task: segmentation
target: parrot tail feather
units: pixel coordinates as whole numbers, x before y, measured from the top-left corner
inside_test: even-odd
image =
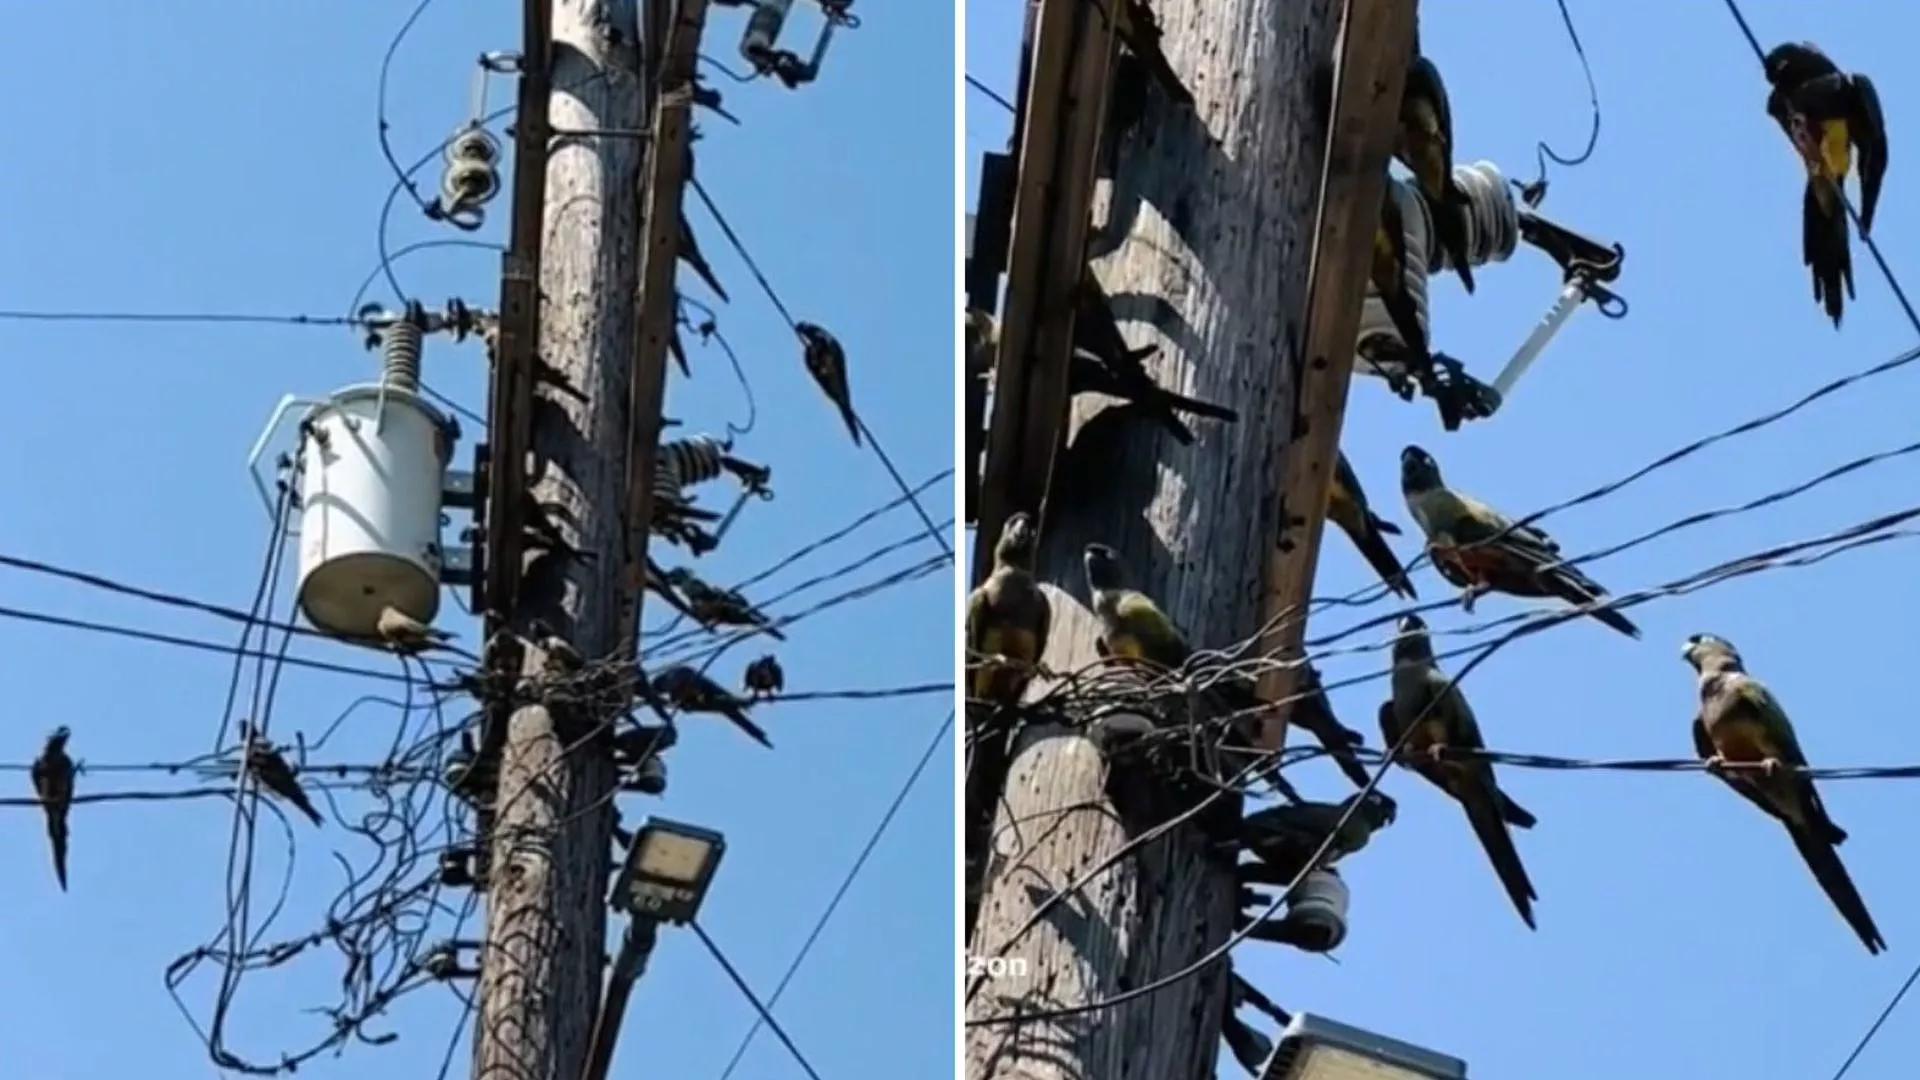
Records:
[[[1789,828],[1795,845],[1817,881],[1842,916],[1854,930],[1870,953],[1876,954],[1887,947],[1867,909],[1864,901],[1832,846],[1802,829]]]
[[[1530,929],[1537,928],[1531,906],[1537,896],[1501,816],[1496,793],[1477,787],[1466,793],[1462,801],[1473,829],[1517,911]]]
[[[1823,207],[1818,187],[1831,182],[1809,177],[1803,200],[1803,256],[1813,275],[1814,298],[1821,303],[1836,327],[1840,325],[1846,300],[1853,297],[1849,234],[1847,220],[1837,198],[1831,199],[1829,207]]]
[[[1501,819],[1511,826],[1524,829],[1532,829],[1537,823],[1537,818],[1503,792],[1498,792],[1498,799]]]

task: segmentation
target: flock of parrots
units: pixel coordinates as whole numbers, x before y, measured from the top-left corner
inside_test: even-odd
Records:
[[[1834,849],[1847,835],[1829,817],[1805,768],[1808,763],[1780,702],[1746,668],[1732,643],[1708,633],[1688,637],[1682,653],[1697,675],[1700,703],[1692,734],[1699,757],[1732,789],[1783,825],[1822,888],[1871,953],[1885,943]],[[1887,160],[1887,141],[1877,92],[1865,76],[1843,73],[1814,45],[1787,43],[1766,54],[1767,111],[1788,135],[1808,172],[1803,207],[1803,258],[1813,277],[1814,296],[1837,326],[1853,287],[1844,182],[1858,155],[1860,230],[1870,234]],[[1483,757],[1445,753],[1485,749],[1475,717],[1459,687],[1438,668],[1424,622],[1411,613],[1400,620],[1392,651],[1391,698],[1379,707],[1380,735],[1399,761],[1460,802],[1504,889],[1530,928],[1536,895],[1509,832],[1534,825],[1534,817],[1499,790],[1491,763]],[[1463,592],[1464,607],[1484,592],[1559,599],[1623,634],[1639,638],[1639,628],[1611,606],[1601,585],[1565,562],[1553,538],[1447,486],[1432,455],[1415,445],[1401,454],[1401,489],[1436,571]],[[1016,512],[1002,526],[989,575],[969,596],[966,618],[968,697],[992,708],[1017,708],[1045,652],[1051,618],[1049,596],[1033,574],[1038,531],[1034,517]],[[1451,123],[1445,90],[1431,61],[1416,56],[1400,112],[1396,152],[1434,212],[1437,253],[1473,289],[1463,233],[1467,208],[1452,175]],[[1084,551],[1084,575],[1104,657],[1169,671],[1181,671],[1194,651],[1154,599],[1128,585],[1129,574],[1112,548],[1092,543]],[[1238,842],[1288,880],[1339,823],[1326,863],[1363,847],[1372,831],[1394,820],[1393,802],[1380,792],[1337,804],[1291,803],[1250,814]],[[1333,478],[1328,513],[1393,592],[1413,598],[1414,586],[1385,538],[1399,530],[1372,512],[1355,474],[1342,455]],[[1385,215],[1376,239],[1372,279],[1412,356],[1426,355],[1426,336],[1399,287],[1405,251],[1393,218]],[[1348,752],[1361,738],[1333,721],[1310,665],[1296,712],[1357,784],[1366,785],[1368,774]]]

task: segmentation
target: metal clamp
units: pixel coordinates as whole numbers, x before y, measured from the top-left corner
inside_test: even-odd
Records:
[[[321,401],[288,394],[283,397],[270,416],[265,428],[257,439],[248,456],[248,466],[257,490],[270,517],[276,512],[276,501],[259,467],[260,461],[267,452],[268,446],[285,422],[288,412],[297,406],[311,409],[326,403]]]

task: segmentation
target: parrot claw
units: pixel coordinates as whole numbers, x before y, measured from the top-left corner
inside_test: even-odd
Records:
[[[1766,778],[1771,779],[1775,778],[1783,768],[1783,763],[1776,757],[1766,757],[1761,763],[1761,769]]]
[[[1704,767],[1707,772],[1717,775],[1724,774],[1726,764],[1724,756],[1719,754],[1714,754],[1704,760]]]
[[[1442,745],[1436,744],[1428,747],[1427,752],[1429,757],[1435,765],[1443,764],[1445,760],[1445,755],[1447,748]]]
[[[1475,604],[1478,598],[1489,590],[1483,583],[1470,586],[1461,593],[1460,600],[1462,611],[1469,615],[1473,613]]]

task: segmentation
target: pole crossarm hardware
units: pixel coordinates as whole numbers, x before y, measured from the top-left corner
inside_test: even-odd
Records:
[[[1006,301],[995,364],[991,420],[978,508],[974,576],[982,579],[992,566],[991,552],[1003,521],[1014,511],[1042,513],[1056,453],[1066,430],[1075,291],[1085,273],[1097,155],[1116,46],[1116,31],[1103,5],[1080,3],[1041,4],[1034,35],[1022,131],[1007,271]]]
[[[675,284],[683,193],[691,163],[690,138],[694,66],[709,0],[667,0],[662,6],[671,11],[653,101],[654,142],[649,152],[642,192],[641,278],[630,409],[632,440],[627,459],[624,582],[631,609],[623,618],[622,655],[630,655],[637,645],[640,608],[645,591],[647,546],[652,509],[654,468],[664,394],[668,346],[675,329],[677,294]]]
[[[1415,39],[1416,13],[1412,0],[1350,0],[1341,35],[1309,280],[1303,368],[1295,380],[1296,437],[1285,446],[1281,539],[1268,558],[1261,654],[1279,657],[1298,655],[1305,632],[1305,608],[1312,588],[1353,364],[1353,351],[1367,288],[1372,245],[1396,133],[1399,106]],[[1260,693],[1265,700],[1283,700],[1294,692],[1294,669],[1272,669],[1261,676]],[[1284,745],[1285,714],[1264,718],[1260,741],[1269,750]]]

